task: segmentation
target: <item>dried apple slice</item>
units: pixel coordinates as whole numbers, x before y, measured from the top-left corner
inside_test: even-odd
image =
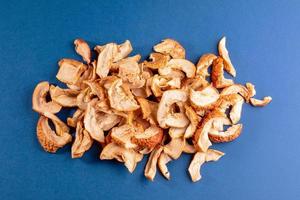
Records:
[[[212,161],[216,161],[220,159],[220,158],[225,154],[221,152],[216,150],[210,149],[208,149],[207,152],[197,152],[194,156],[192,160],[188,169],[190,176],[193,182],[199,181],[201,179],[201,175],[200,170],[202,165],[206,162]]]
[[[189,120],[184,113],[171,113],[173,114],[169,114],[165,119],[165,123],[168,127],[181,128],[187,127],[189,124]]]
[[[230,127],[224,132],[212,131],[214,132],[209,132],[208,136],[211,141],[216,143],[229,142],[234,140],[238,137],[240,136],[242,129],[242,124],[235,124],[237,125],[233,125]]]
[[[82,56],[83,60],[87,63],[90,63],[91,61],[91,51],[89,45],[82,39],[76,39],[74,42],[75,47],[75,51],[81,56]]]
[[[167,125],[165,121],[170,112],[170,109],[171,105],[177,102],[185,102],[187,99],[187,93],[181,90],[169,90],[164,92],[159,104],[157,112],[157,119],[160,126],[160,127],[165,128],[167,128]]]
[[[176,41],[172,39],[165,39],[160,43],[158,44],[153,47],[154,51],[161,53],[170,55],[173,58],[185,58],[185,49]]]
[[[133,143],[138,145],[139,147],[144,148],[152,149],[156,146],[162,142],[163,136],[163,131],[161,128],[152,125],[143,132],[141,133],[134,134],[131,140]]]
[[[63,89],[57,86],[56,87],[52,85],[50,87],[50,95],[52,100],[64,107],[73,107],[77,106],[77,96],[79,93],[79,91],[68,89]]]
[[[193,108],[187,105],[185,105],[185,113],[190,122],[190,123],[187,128],[184,135],[184,138],[189,138],[193,136],[197,128],[198,124],[200,120],[201,119],[193,109]]]
[[[92,145],[93,141],[89,134],[83,127],[83,124],[80,120],[77,124],[76,129],[75,139],[73,144],[72,147],[71,152],[72,158],[78,158],[82,157],[85,152],[89,150]]]
[[[256,95],[256,93],[255,86],[251,83],[247,82],[249,83],[246,83],[246,87],[248,90],[249,94],[249,98],[250,98]]]
[[[170,142],[164,146],[164,152],[173,159],[175,160],[179,158],[183,151],[185,144],[185,139],[181,137],[182,138],[172,138]]]
[[[224,66],[224,62],[222,58],[220,57],[219,57],[213,61],[212,73],[211,74],[211,79],[214,86],[219,89],[220,88],[228,87],[229,86],[235,83],[230,79],[226,79],[224,76],[224,70],[223,72]]]
[[[143,132],[143,129],[140,127],[136,127],[132,125],[124,124],[124,125],[117,127],[112,128],[111,133],[111,135],[112,141],[119,145],[120,145],[128,149],[137,147],[137,144],[132,141],[133,136],[134,136]]]
[[[221,95],[238,94],[239,94],[248,102],[251,95],[252,95],[246,87],[240,84],[233,84],[233,85],[223,88],[222,93],[221,91]]]
[[[124,88],[122,85],[122,80],[120,79],[116,79],[111,85],[109,89],[108,90],[108,96],[110,104],[111,107],[119,111],[132,111],[136,110],[141,107],[137,104],[137,103],[129,89]]]
[[[148,100],[144,98],[140,97],[138,97],[137,100],[138,101],[141,108],[142,113],[143,117],[143,119],[145,119],[150,122],[149,123],[153,124],[157,124],[157,117],[156,115],[158,107],[158,103],[151,101]]]
[[[105,137],[104,136],[104,132],[102,131],[107,131],[114,127],[114,126],[120,122],[121,118],[118,116],[114,114],[109,114],[97,111],[93,104],[89,102],[84,118],[84,123],[85,129],[89,132],[91,137],[95,140],[99,142],[104,142]]]
[[[194,138],[194,142],[195,148],[199,151],[206,152],[207,150],[212,144],[208,136],[209,132],[211,129],[213,121],[216,120],[220,119],[222,120],[227,117],[226,116],[224,113],[218,110],[214,110],[212,111],[207,113],[202,120],[201,124],[200,125],[195,133]]]
[[[196,69],[195,65],[191,62],[185,59],[171,59],[167,64],[167,65],[158,69],[159,74],[162,75],[167,75],[172,76],[172,72],[175,70],[179,70],[184,72],[188,78],[193,78],[195,75]]]
[[[131,174],[135,169],[137,164],[137,163],[141,161],[143,157],[143,155],[137,152],[132,149],[127,149],[114,143],[108,143],[103,149],[100,155],[100,159],[103,160],[110,160],[115,159],[119,161],[120,162],[124,162],[125,165]]]
[[[169,55],[165,55],[160,53],[151,53],[149,57],[149,59],[152,61],[145,61],[143,62],[145,66],[151,69],[158,69],[167,65],[168,61],[170,60],[170,56]]]
[[[226,47],[226,37],[223,37],[220,41],[218,45],[218,50],[220,55],[224,60],[224,65],[225,63],[224,67],[226,71],[234,77],[236,76],[236,71],[232,63],[231,62],[228,51]]]
[[[81,119],[83,119],[85,113],[84,112],[84,111],[78,108],[74,113],[72,117],[68,117],[67,120],[67,125],[71,127],[75,127],[74,128],[77,126],[77,122],[81,121]]]
[[[268,96],[266,97],[264,97],[263,100],[256,99],[254,98],[250,98],[250,102],[253,106],[257,106],[261,107],[265,106],[271,102],[272,101],[272,97]]]
[[[150,180],[153,181],[156,174],[157,168],[157,162],[163,149],[161,146],[157,146],[151,153],[148,159],[148,161],[145,168],[144,173],[145,177]]]
[[[46,97],[49,92],[50,87],[48,82],[44,81],[45,82],[40,82],[35,88],[32,97],[32,109],[39,113],[44,114],[42,113],[48,112],[53,113],[57,113],[61,110],[62,106],[57,103],[53,101],[51,101],[47,102]]]
[[[170,180],[170,173],[167,167],[167,163],[171,161],[172,160],[166,153],[162,152],[161,153],[158,159],[158,167],[163,176],[168,180]]]
[[[213,107],[214,107],[214,103],[216,103],[220,96],[218,90],[211,85],[208,86],[199,91],[196,91],[192,89],[190,90],[190,94],[189,96],[191,104],[198,109],[209,109]]]
[[[40,116],[39,120],[37,124],[37,137],[39,142],[45,151],[52,153],[54,153],[60,148],[64,146],[72,140],[72,136],[69,133],[69,128],[59,119],[54,115],[51,113],[43,113],[47,116]],[[49,121],[48,123],[49,118],[51,119],[54,125],[56,130],[54,132],[49,125]]]
[[[130,41],[128,40],[125,41],[125,42],[119,45],[118,44],[116,55],[114,57],[113,61],[116,62],[125,58],[131,53],[133,49]]]
[[[196,66],[197,70],[196,69],[196,74],[201,76],[205,78],[208,76],[209,76],[208,69],[212,64],[213,62],[217,57],[216,55],[209,53],[207,54],[205,54],[201,56]]]
[[[96,71],[97,75],[101,78],[107,77],[109,73],[114,57],[117,53],[117,45],[114,43],[108,43],[110,44],[106,44],[102,51],[99,53],[97,63]]]
[[[76,84],[82,74],[86,71],[87,67],[86,65],[78,61],[71,59],[63,59],[59,61],[59,70],[56,76],[57,79],[64,83],[69,84]]]

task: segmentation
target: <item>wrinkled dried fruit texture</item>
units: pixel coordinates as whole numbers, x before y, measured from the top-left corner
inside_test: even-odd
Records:
[[[64,107],[73,107],[77,106],[77,96],[79,93],[79,91],[68,89],[63,89],[57,86],[56,87],[52,85],[51,87],[50,85],[50,95],[52,100]]]
[[[152,181],[153,181],[156,174],[157,169],[157,165],[158,159],[163,149],[161,146],[157,146],[151,153],[149,157],[148,161],[145,168],[144,174],[146,178]]]
[[[205,78],[210,75],[208,72],[208,68],[212,65],[213,61],[218,57],[216,55],[209,53],[210,54],[205,54],[201,56],[196,66],[197,70],[196,69],[196,74],[201,76]]]
[[[195,133],[194,138],[194,144],[197,150],[199,151],[206,152],[207,150],[212,144],[208,136],[208,134],[212,126],[213,121],[218,119],[222,120],[222,119],[226,118],[226,115],[222,112],[218,110],[213,110],[205,115],[203,119]]]
[[[149,57],[149,59],[152,61],[144,61],[144,65],[149,68],[152,69],[158,69],[167,65],[168,61],[170,60],[170,56],[169,55],[165,55],[160,53],[151,53]]]
[[[182,89],[188,92],[190,89],[197,90],[201,90],[201,89],[206,87],[209,86],[209,82],[204,78],[200,76],[197,76],[193,78],[188,78],[184,80],[183,81],[182,85]]]
[[[158,159],[158,167],[160,170],[160,171],[164,177],[168,180],[170,180],[170,173],[167,167],[167,163],[171,161],[172,160],[166,153],[162,152],[161,153]]]
[[[122,78],[123,83],[129,83],[127,84],[131,87],[129,88],[140,88],[144,86],[145,85],[145,81],[141,75],[141,71],[140,67],[137,62],[129,60],[128,61],[120,63],[119,66],[119,71],[118,76]]]
[[[227,109],[228,109],[231,107],[229,114],[229,116],[233,124],[236,124],[240,119],[242,111],[242,106],[244,102],[244,99],[238,94],[236,94],[232,93],[234,94],[224,95],[219,98],[217,103],[215,104],[216,108],[225,113]]]
[[[86,88],[86,89],[80,91],[80,93],[78,94],[76,99],[77,105],[80,109],[85,110],[87,109],[87,106],[90,101],[91,103],[93,96],[92,92],[91,94],[91,90],[90,88]],[[95,101],[98,99],[94,99],[93,101]]]
[[[158,69],[159,74],[162,75],[167,75],[172,76],[173,72],[177,70],[183,71],[186,75],[186,77],[191,78],[193,78],[195,75],[196,69],[195,65],[191,62],[185,59],[171,59],[167,64],[167,65]]]
[[[110,104],[111,107],[119,111],[133,111],[138,109],[140,107],[139,106],[136,101],[130,90],[123,85],[122,84],[122,80],[120,79],[118,79],[113,82],[108,90],[108,96]]]
[[[185,58],[185,50],[177,41],[170,39],[166,39],[162,42],[158,44],[153,47],[154,51],[161,53],[170,55],[173,58]]]
[[[175,160],[179,158],[183,151],[185,144],[185,139],[181,137],[179,138],[172,138],[170,142],[166,145],[164,147],[164,152],[173,159],[175,159]]]
[[[81,121],[83,118],[85,113],[84,112],[84,111],[78,108],[74,113],[72,117],[68,117],[67,120],[67,125],[71,127],[75,127],[74,128],[77,126],[77,122]]]
[[[90,136],[95,140],[99,142],[104,142],[104,132],[102,131],[107,131],[114,127],[114,126],[120,122],[121,118],[118,116],[114,114],[109,114],[98,111],[91,103],[89,103],[84,117],[84,125],[85,129],[89,132]]]
[[[144,98],[140,97],[138,97],[137,100],[141,108],[142,113],[143,117],[143,119],[146,119],[151,124],[157,124],[157,117],[156,115],[158,107],[158,103],[151,101],[148,100]]]
[[[92,145],[93,141],[89,134],[86,130],[84,130],[82,122],[78,122],[76,127],[76,131],[74,143],[73,143],[71,151],[72,158],[78,158],[82,157],[85,152],[89,150]]]
[[[125,42],[117,46],[117,51],[113,61],[116,62],[127,57],[132,51],[133,49],[130,41],[128,40],[125,41]]]
[[[132,149],[127,149],[114,143],[108,143],[103,149],[100,155],[100,159],[103,160],[110,160],[115,159],[120,162],[124,162],[125,165],[131,174],[135,169],[137,164],[137,163],[141,161],[143,157],[143,155],[137,152]]]
[[[87,84],[90,89],[91,93],[91,94],[95,95],[100,99],[98,100],[105,101],[106,97],[106,92],[102,85],[101,85],[99,81],[86,81],[85,83]]]
[[[47,102],[46,97],[48,95],[50,87],[48,82],[44,81],[45,82],[40,82],[35,88],[32,97],[32,108],[37,112],[42,114],[46,112],[54,113],[58,113],[61,109],[62,107],[57,103],[53,101],[51,101]]]
[[[88,87],[87,86],[86,81],[94,81],[96,78],[96,66],[89,66],[81,75],[77,81],[73,84],[66,84],[70,89],[79,91],[84,89]],[[95,65],[94,62],[91,64]]]
[[[140,127],[132,125],[125,124],[123,125],[118,127],[114,127],[111,132],[111,137],[113,142],[128,149],[137,147],[137,144],[132,141],[133,136],[137,134],[142,133],[143,131],[142,127]]]
[[[106,44],[102,51],[100,52],[98,56],[96,72],[99,77],[102,78],[107,77],[109,73],[109,71],[111,67],[115,54],[116,56],[117,50],[117,45],[114,43],[108,43],[110,44]]]
[[[71,59],[62,59],[59,63],[59,68],[56,78],[68,86],[68,89],[52,86],[50,87],[48,82],[42,82],[38,84],[33,93],[32,101],[33,109],[41,114],[37,127],[37,133],[38,139],[44,149],[49,152],[54,152],[72,140],[68,127],[58,118],[54,114],[60,111],[62,107],[75,107],[75,114],[67,119],[67,125],[76,129],[75,139],[71,151],[72,158],[79,158],[90,149],[93,141],[99,143],[103,149],[100,155],[100,160],[107,160],[114,159],[125,164],[129,172],[133,172],[138,162],[142,160],[144,154],[150,154],[145,170],[145,175],[148,179],[153,180],[158,166],[162,174],[166,179],[170,179],[170,173],[166,164],[174,159],[178,159],[182,153],[195,154],[188,170],[193,181],[198,181],[201,177],[200,171],[201,165],[205,162],[218,160],[224,153],[209,148],[213,143],[229,142],[237,138],[241,133],[243,125],[238,123],[241,117],[244,101],[255,106],[263,106],[271,102],[272,97],[266,97],[262,100],[253,98],[256,93],[254,85],[250,83],[244,85],[234,84],[233,80],[224,78],[224,70],[233,76],[237,75],[235,69],[231,62],[226,46],[226,37],[220,40],[218,46],[219,56],[209,53],[201,56],[196,66],[185,58],[185,50],[176,40],[166,39],[154,46],[154,52],[150,54],[148,61],[141,61],[141,55],[128,56],[133,50],[129,39],[121,44],[111,43],[93,48],[98,54],[97,60],[92,60],[92,53],[88,44],[82,39],[74,40],[75,50],[82,58],[84,63]],[[53,122],[56,130],[52,130],[48,122],[50,118]],[[207,70],[212,67],[211,75]],[[52,97],[48,100],[48,94]],[[230,126],[225,130],[224,126]]]
[[[199,181],[201,179],[201,175],[200,170],[202,165],[206,162],[212,161],[216,161],[220,159],[220,158],[225,154],[221,152],[216,150],[210,149],[208,149],[207,152],[197,152],[194,156],[192,160],[188,169],[190,176],[193,182]]]
[[[193,109],[192,107],[185,105],[185,113],[190,122],[190,123],[186,129],[184,135],[185,138],[189,138],[193,136],[197,128],[198,124],[200,120],[200,118]]]
[[[69,84],[76,84],[80,77],[87,68],[88,67],[84,64],[78,61],[71,59],[63,59],[59,61],[59,70],[56,76],[57,79],[64,83]]]
[[[181,79],[176,77],[174,78],[172,78],[164,76],[154,75],[151,79],[147,80],[150,81],[147,83],[151,85],[150,86],[151,90],[155,97],[161,97],[164,91],[164,90],[173,89],[177,89],[181,87]]]
[[[248,90],[249,94],[249,98],[250,98],[256,95],[256,93],[255,86],[251,83],[246,83],[246,87]]]
[[[82,39],[76,39],[74,42],[75,47],[75,51],[81,56],[82,56],[83,60],[87,63],[90,63],[91,61],[91,51],[89,45]]]
[[[240,84],[233,84],[233,85],[223,88],[222,93],[221,91],[221,95],[239,94],[248,102],[250,97],[251,97],[252,93],[251,95],[252,92],[251,92],[244,86]]]
[[[166,122],[165,121],[167,117],[170,113],[171,105],[177,102],[185,102],[187,99],[187,93],[181,90],[169,90],[164,92],[162,97],[160,101],[157,113],[157,119],[160,126],[160,127],[165,128],[167,128]]]
[[[234,77],[236,76],[236,71],[232,63],[231,62],[228,51],[227,52],[226,43],[226,37],[223,37],[220,41],[218,46],[218,50],[220,55],[224,60],[224,67],[226,71]]]
[[[62,147],[68,143],[72,141],[72,137],[69,133],[69,128],[61,121],[54,115],[50,113],[51,114],[46,114],[49,117],[41,116],[40,116],[39,120],[37,124],[37,137],[39,142],[44,149],[44,150],[48,152],[55,153],[58,149]],[[49,119],[50,116],[56,130],[54,132],[51,128],[48,121]]]
[[[226,79],[224,76],[224,62],[222,58],[219,57],[213,61],[212,73],[211,74],[211,79],[214,86],[214,87],[219,88],[223,88],[232,85],[234,83],[233,80],[229,79]]]
[[[190,96],[189,96],[191,104],[197,109],[212,109],[210,108],[214,107],[214,103],[216,103],[220,96],[218,90],[211,85],[208,86],[199,91],[196,91],[192,89],[190,91]]]
[[[153,149],[156,146],[162,142],[163,136],[163,130],[160,128],[156,126],[151,126],[148,128],[143,132],[138,133],[133,135],[133,136],[131,139],[131,141],[135,144],[137,144],[140,148],[144,149],[143,148]]]
[[[230,127],[224,132],[219,132],[217,131],[211,132],[210,131],[208,135],[210,140],[213,142],[217,143],[228,142],[235,140],[236,138],[240,136],[242,129],[242,124],[235,124],[237,125],[233,125]]]
[[[271,102],[272,101],[272,97],[268,96],[266,97],[264,97],[263,100],[259,100],[254,98],[250,98],[250,103],[254,106],[261,106],[259,107],[265,106]]]

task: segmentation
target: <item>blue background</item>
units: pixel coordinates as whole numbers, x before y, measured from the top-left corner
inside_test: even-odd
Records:
[[[300,188],[299,107],[300,66],[299,62],[300,48],[300,1],[253,0],[249,1],[115,1],[5,1],[1,0],[0,9],[0,80],[1,88],[0,113],[0,199],[182,199],[300,199]],[[99,150],[96,145],[81,159],[70,159],[70,145],[55,154],[49,154],[43,151],[36,139],[35,130],[38,115],[31,110],[31,95],[36,84],[43,80],[48,80],[52,83],[56,83],[57,61],[65,57],[78,59],[73,47],[73,39],[80,37],[86,39],[92,46],[112,41],[121,42],[128,38],[134,46],[134,53],[141,53],[144,57],[150,53],[152,46],[164,38],[169,37],[179,40],[186,49],[188,59],[196,62],[201,54],[208,52],[216,52],[217,41],[225,34],[228,39],[228,48],[237,71],[236,81],[243,83],[250,81],[256,85],[258,98],[270,94],[273,98],[272,104],[264,108],[255,108],[244,105],[242,121],[244,128],[242,135],[234,142],[215,146],[215,148],[227,153],[219,162],[206,164],[202,169],[203,178],[200,182],[192,183],[186,171],[192,156],[186,155],[168,165],[173,180],[167,181],[158,173],[153,183],[148,181],[143,177],[144,159],[133,174],[128,173],[126,168],[116,162],[98,160]],[[61,115],[63,119],[69,114],[67,110]]]

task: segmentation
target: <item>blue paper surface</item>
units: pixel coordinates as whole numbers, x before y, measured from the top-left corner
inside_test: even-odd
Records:
[[[300,1],[284,1],[260,0],[244,1],[126,1],[30,1],[2,0],[0,4],[0,83],[1,87],[0,112],[0,199],[145,199],[220,199],[224,200],[243,199],[300,199],[300,149],[299,145],[300,135],[299,121],[300,105],[299,101],[300,71],[299,57],[300,53]],[[223,35],[227,36],[227,46],[237,71],[236,82],[245,83],[249,81],[255,84],[258,98],[268,95],[273,97],[272,103],[264,108],[255,108],[245,105],[243,111],[242,122],[245,130],[235,142],[213,146],[219,150],[223,151],[227,154],[217,162],[205,164],[202,169],[202,181],[195,183],[191,182],[186,170],[192,157],[187,154],[169,164],[171,175],[171,181],[166,181],[158,172],[154,182],[147,181],[143,175],[145,159],[138,166],[134,173],[130,174],[124,166],[116,162],[98,160],[99,149],[96,145],[80,159],[70,159],[70,144],[55,155],[44,152],[37,141],[35,131],[38,114],[31,110],[31,95],[36,84],[44,79],[56,84],[57,61],[62,58],[80,58],[74,53],[73,40],[79,37],[88,41],[91,46],[114,41],[120,43],[127,39],[131,40],[135,53],[141,53],[144,58],[151,52],[151,47],[162,39],[169,37],[180,41],[186,49],[188,59],[196,62],[203,53],[212,52],[217,53],[217,43]],[[62,115],[63,119],[68,115],[67,111]]]

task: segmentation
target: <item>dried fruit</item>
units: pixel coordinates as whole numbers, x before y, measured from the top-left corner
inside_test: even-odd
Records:
[[[59,70],[56,76],[57,79],[64,83],[69,84],[76,84],[76,83],[87,68],[88,67],[84,64],[78,61],[71,59],[63,59],[59,61]]]
[[[133,49],[129,39],[122,44],[110,43],[103,45],[97,45],[94,49],[98,55],[97,59],[93,61],[90,46],[83,40],[77,38],[74,42],[76,51],[86,64],[72,59],[62,59],[59,63],[59,69],[56,77],[68,87],[67,89],[51,85],[47,82],[42,82],[37,85],[32,95],[32,108],[41,115],[37,125],[37,137],[44,150],[53,153],[72,141],[69,127],[76,128],[75,139],[72,144],[71,153],[72,158],[79,158],[90,149],[93,142],[100,143],[102,150],[100,154],[100,160],[116,160],[123,163],[131,173],[135,170],[137,163],[141,161],[144,154],[150,154],[145,169],[144,174],[148,179],[153,181],[158,167],[163,176],[169,180],[170,174],[167,165],[170,161],[178,159],[182,153],[193,154],[194,156],[188,169],[193,182],[201,179],[200,169],[203,163],[211,161],[217,161],[225,153],[209,148],[215,143],[232,141],[240,136],[243,125],[238,123],[241,117],[243,103],[250,103],[254,106],[265,106],[271,101],[272,97],[266,97],[262,100],[255,99],[255,86],[250,83],[242,85],[224,77],[224,70],[233,76],[237,74],[231,62],[224,37],[218,44],[219,56],[209,53],[202,55],[196,66],[185,58],[185,50],[176,40],[166,39],[154,46],[154,52],[150,54],[148,61],[141,61],[141,54],[129,55]],[[60,111],[62,107],[67,108],[71,107],[76,110],[73,115],[67,118],[67,125],[54,115]],[[49,127],[49,119],[53,122],[54,128]],[[212,67],[211,75],[207,70]],[[225,131],[225,126],[230,126]]]
[[[214,106],[214,104],[219,98],[219,94],[218,90],[211,85],[208,86],[199,91],[196,91],[192,89],[190,90],[190,94],[189,96],[191,104],[198,109],[209,109]]]
[[[72,141],[72,137],[69,133],[69,128],[60,120],[54,115],[50,113],[44,113],[48,116],[40,116],[37,126],[37,137],[41,145],[44,149],[44,150],[48,152],[55,153],[58,149],[62,147],[68,143]],[[51,119],[55,127],[56,131],[53,131],[49,125],[48,120]]]
[[[185,58],[185,50],[177,41],[170,39],[165,39],[160,43],[156,45],[153,47],[154,51],[165,54],[169,55],[173,58]]]
[[[213,61],[212,73],[211,74],[211,79],[214,86],[215,87],[219,89],[220,88],[228,87],[229,86],[235,83],[230,79],[226,79],[224,76],[224,60],[220,57],[219,57]]]
[[[265,106],[271,102],[272,101],[272,97],[268,96],[266,97],[264,97],[263,100],[259,100],[254,98],[250,98],[250,103],[254,106]]]
[[[165,65],[167,66],[161,67],[158,70],[158,71],[160,75],[172,76],[174,70],[179,70],[184,72],[188,78],[192,78],[195,76],[195,72],[196,70],[195,65],[191,62],[185,59],[172,59]]]
[[[151,53],[149,57],[149,59],[152,61],[144,61],[144,65],[149,68],[152,69],[158,69],[162,67],[165,67],[170,59],[170,56],[159,53]]]
[[[226,71],[234,77],[236,76],[236,71],[233,65],[232,64],[230,59],[229,54],[226,47],[226,37],[223,37],[220,41],[218,46],[218,50],[220,55],[224,60],[224,67]]]
[[[157,162],[163,149],[161,146],[157,146],[151,153],[149,157],[148,161],[145,168],[144,174],[146,178],[152,181],[153,181],[156,174],[157,168]]]
[[[163,130],[160,128],[156,126],[151,126],[144,131],[145,132],[134,134],[133,137],[131,139],[132,142],[142,148],[145,148],[152,149],[157,145],[161,143],[163,138]]]
[[[72,146],[71,152],[72,154],[72,158],[79,158],[83,156],[84,152],[88,151],[92,145],[93,141],[89,134],[83,127],[83,123],[81,121],[77,123],[76,130],[75,138],[74,142]]]
[[[170,172],[168,171],[167,164],[169,162],[172,160],[166,153],[162,152],[161,153],[158,159],[158,166],[162,174],[166,179],[170,180]]]
[[[196,74],[201,76],[205,78],[205,77],[209,76],[208,69],[212,64],[213,62],[217,57],[216,55],[212,54],[208,53],[210,54],[205,54],[201,56],[196,66],[197,67]]]
[[[235,140],[241,134],[242,128],[243,127],[242,124],[235,124],[237,125],[233,125],[226,130],[228,131],[222,132],[215,131],[213,132],[209,132],[208,136],[211,141],[217,143],[225,142],[229,142]]]
[[[78,91],[70,89],[63,89],[57,86],[50,86],[50,95],[52,100],[57,103],[64,107],[73,107],[77,106],[77,96],[79,93]]]
[[[110,104],[111,107],[119,111],[133,111],[138,109],[139,107],[130,90],[123,85],[122,84],[122,80],[120,79],[118,79],[113,82],[108,90],[108,96]]]
[[[89,45],[82,39],[76,39],[74,42],[76,52],[81,56],[82,56],[83,60],[87,63],[90,63],[91,61],[91,51]]]
[[[32,106],[33,110],[42,114],[46,112],[54,113],[58,113],[61,109],[62,107],[57,103],[53,101],[51,101],[47,102],[46,97],[48,95],[50,87],[49,88],[49,83],[44,81],[39,83],[34,90],[32,97]]]
[[[220,158],[225,154],[221,152],[216,150],[210,149],[209,148],[207,152],[198,152],[194,155],[193,160],[192,160],[188,169],[189,172],[192,180],[194,182],[199,181],[201,178],[200,170],[202,165],[206,162],[212,161],[216,161],[220,159]]]

